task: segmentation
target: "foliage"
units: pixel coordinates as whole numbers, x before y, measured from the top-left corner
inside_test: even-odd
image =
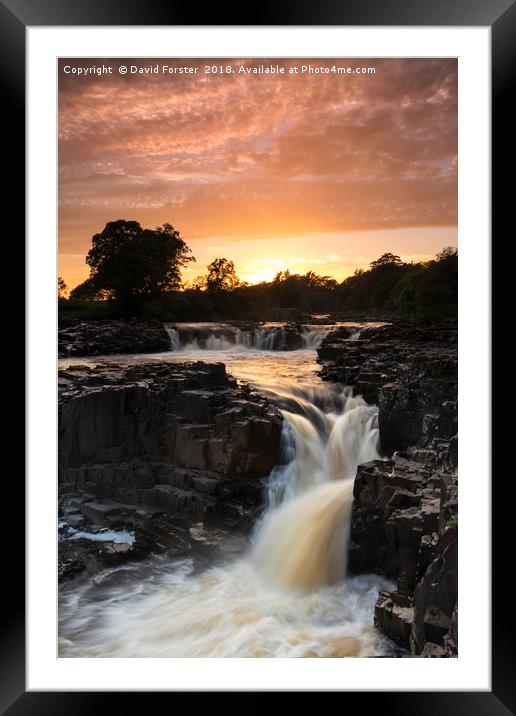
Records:
[[[234,263],[224,258],[218,258],[209,264],[208,269],[208,273],[206,277],[206,289],[209,291],[232,291],[242,284],[236,274]]]
[[[120,220],[108,223],[101,233],[95,235],[86,260],[91,270],[89,278],[71,291],[68,301],[60,301],[60,314],[81,317],[136,314],[172,321],[233,320],[299,320],[314,313],[348,316],[359,313],[380,317],[396,314],[420,323],[457,321],[458,256],[456,248],[446,247],[432,261],[404,263],[398,255],[386,253],[370,263],[368,270],[360,269],[340,283],[330,276],[321,276],[312,271],[302,274],[292,273],[288,270],[278,272],[272,281],[249,285],[239,280],[233,262],[225,258],[216,258],[207,267],[207,272],[183,287],[181,283],[181,268],[193,259],[187,246],[169,223],[152,230],[142,228],[137,222]]]
[[[403,263],[400,257],[391,253],[385,253],[378,259],[371,262],[370,266],[372,270],[378,269],[382,269],[386,267],[394,267],[401,266]]]
[[[59,302],[59,318],[72,318],[82,320],[104,320],[119,318],[121,314],[119,309],[116,303],[112,301],[83,301],[71,299]]]
[[[401,313],[419,323],[440,322],[452,320],[456,320],[458,305],[458,257],[456,249],[447,248],[438,254],[434,260],[421,264],[416,264],[398,283],[394,288],[392,293],[393,305]]]
[[[397,255],[385,254],[377,260],[372,262],[370,270],[357,272],[340,284],[340,307],[347,309],[379,309],[396,312],[420,323],[438,322],[456,320],[457,312],[458,262],[457,249],[448,246],[440,252],[433,261],[417,263],[404,263]]]
[[[139,313],[148,300],[179,287],[181,278],[181,268],[194,258],[188,255],[190,250],[175,229],[168,223],[154,229],[143,229],[138,222],[120,220],[107,223],[103,231],[92,238],[92,246],[85,259],[90,268],[90,277],[71,293],[72,298],[82,300],[98,300],[111,299],[117,303],[121,312],[125,314]]]
[[[215,292],[228,291],[232,291],[241,286],[248,285],[238,278],[233,261],[230,261],[224,258],[215,258],[207,267],[207,274],[198,276],[186,285],[185,289],[189,289]]]
[[[58,300],[62,300],[66,299],[68,291],[68,289],[67,285],[64,280],[61,276],[58,276],[57,284],[58,290]]]

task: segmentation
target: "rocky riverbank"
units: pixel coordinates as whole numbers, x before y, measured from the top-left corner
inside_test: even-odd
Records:
[[[264,479],[281,461],[282,414],[266,399],[233,379],[221,363],[152,361],[139,357],[137,363],[102,359],[98,365],[75,365],[59,371],[59,578],[93,574],[104,568],[162,552],[166,556],[201,555],[211,560],[234,549],[242,551],[246,531],[264,506]],[[252,349],[285,350],[317,345],[322,379],[351,386],[369,402],[377,404],[382,451],[386,458],[359,465],[355,479],[350,535],[349,570],[352,574],[380,573],[397,582],[395,591],[379,593],[374,615],[375,625],[414,656],[436,657],[457,656],[457,551],[458,517],[457,494],[457,333],[452,329],[418,327],[394,322],[384,325],[318,326],[317,342],[306,342],[308,325],[182,324],[176,333],[181,347],[192,344],[203,358],[206,347],[227,349],[227,343]],[[153,350],[165,334],[168,350],[174,341],[173,327],[145,321],[141,326],[142,344],[131,344],[140,322],[109,322],[101,330],[125,336],[109,351],[90,322],[84,330],[77,322],[61,336],[67,355],[74,355],[64,337],[78,335],[74,350],[97,353]],[[253,350],[248,354],[260,363],[262,357]],[[301,354],[283,357],[294,362]]]
[[[383,574],[397,581],[397,591],[380,592],[375,611],[375,624],[379,629],[418,656],[440,657],[457,655],[457,543],[458,521],[457,490],[457,334],[455,329],[421,328],[394,323],[385,326],[366,329],[352,337],[347,329],[338,329],[327,336],[318,351],[322,378],[350,385],[370,402],[378,403],[380,436],[383,451],[390,459],[378,460],[359,466],[355,480],[350,539],[349,572]]]
[[[145,556],[151,552],[166,551],[170,554],[185,554],[195,548],[206,551],[216,547],[235,526],[241,526],[262,504],[262,479],[281,461],[280,446],[282,419],[279,411],[266,400],[246,387],[240,387],[220,363],[140,363],[132,367],[113,362],[92,368],[78,365],[59,371],[59,408],[60,578],[85,570],[94,571],[102,565]]]
[[[139,320],[135,319],[125,320],[108,320],[88,321],[68,318],[59,320],[58,335],[58,354],[60,358],[93,355],[109,355],[135,353],[148,353],[166,351],[170,349],[170,338],[163,324],[157,320]]]
[[[306,342],[314,326],[306,324],[296,323],[273,324],[257,321],[236,321],[225,323],[196,323],[164,324],[157,320],[110,320],[90,321],[71,319],[61,319],[59,323],[58,338],[58,354],[60,358],[97,355],[140,354],[178,350],[186,346],[195,346],[201,349],[226,347],[232,344],[250,348],[285,351],[296,350],[306,347]]]

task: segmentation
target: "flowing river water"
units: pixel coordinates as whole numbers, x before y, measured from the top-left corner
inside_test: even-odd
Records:
[[[330,328],[306,330],[305,347],[295,351],[268,350],[274,340],[265,334],[258,341],[222,336],[215,329],[208,340],[181,343],[175,329],[170,329],[172,351],[158,354],[62,359],[59,365],[96,364],[108,361],[131,363],[156,360],[224,362],[229,373],[257,388],[281,409],[284,417],[283,446],[285,464],[274,469],[267,482],[267,507],[244,550],[201,570],[191,558],[171,560],[162,556],[105,570],[91,579],[71,581],[60,589],[59,622],[59,656],[100,657],[336,657],[393,655],[392,646],[373,626],[374,605],[380,588],[393,588],[385,579],[374,575],[345,577],[353,483],[357,464],[380,457],[376,408],[353,396],[350,388],[322,382],[317,376],[316,347]]]

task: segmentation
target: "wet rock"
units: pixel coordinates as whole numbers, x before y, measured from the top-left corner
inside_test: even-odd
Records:
[[[60,540],[58,543],[58,581],[68,580],[86,571],[90,573],[97,571],[95,567],[96,556],[99,550],[99,544],[86,539],[75,539],[73,540]]]
[[[394,601],[392,595],[380,594],[375,613],[375,625],[394,640],[409,647],[414,655],[421,655],[428,641],[447,651],[445,656],[457,656],[457,604],[457,495],[455,474],[434,473],[431,468],[395,456],[395,460],[377,461],[359,466],[355,481],[351,523],[349,570],[353,573],[374,572],[386,575],[397,580],[399,594],[406,595],[409,605]]]
[[[167,552],[170,556],[179,556],[187,554],[191,551],[191,545],[188,522],[166,514],[157,516],[145,521],[135,530],[136,542],[142,550]]]
[[[367,400],[378,404],[382,448],[388,454],[414,445],[434,449],[440,440],[452,441],[457,431],[457,334],[456,329],[422,328],[400,323],[361,329],[357,340],[337,339],[337,331],[331,332],[323,341],[317,353],[322,364],[321,378],[341,382],[351,386]]]
[[[391,593],[381,590],[375,608],[374,621],[374,625],[394,641],[407,648],[410,648],[410,637],[414,611],[409,598],[401,594],[395,592]]]
[[[156,550],[162,548],[164,528],[156,531],[156,523],[147,524],[158,512],[173,518],[184,516],[191,522],[206,518],[214,526],[218,519],[221,525],[232,526],[252,513],[262,501],[262,481],[279,462],[282,421],[280,412],[265,399],[247,387],[239,387],[221,364],[193,363],[152,363],[129,366],[114,362],[100,365],[93,370],[85,366],[76,366],[60,371],[59,400],[59,476],[61,513],[78,526],[102,525],[112,528],[135,528],[140,536],[129,551],[116,546],[103,548],[103,558],[111,562],[136,557],[154,541]],[[143,540],[143,524],[148,536]]]
[[[67,514],[66,519],[67,523],[74,529],[78,529],[86,524],[86,517],[82,514],[78,513],[76,514]]]
[[[458,609],[456,604],[452,613],[450,628],[444,639],[444,641],[446,656],[451,657],[457,657],[458,649]]]
[[[423,409],[418,399],[418,393],[416,387],[395,383],[387,383],[380,388],[379,395],[379,425],[382,438],[381,442],[383,450],[388,454],[392,454],[396,450],[402,450],[418,442],[421,432],[421,423],[423,416]]]
[[[277,338],[277,344],[278,350],[298,350],[304,347],[303,332],[303,327],[298,323],[289,324],[279,331]]]
[[[148,353],[166,351],[170,350],[170,338],[162,323],[156,320],[114,320],[84,321],[72,319],[60,319],[58,333],[58,354],[60,358],[90,355],[100,355],[134,353]]]
[[[444,648],[438,645],[431,642],[427,642],[420,655],[421,657],[430,658],[440,658],[448,656]]]
[[[216,558],[227,558],[242,552],[248,544],[246,537],[241,534],[228,535],[227,530],[214,527],[203,522],[199,522],[191,526],[189,530],[191,547],[194,554],[211,559]]]
[[[355,340],[336,341],[332,333],[324,340],[319,351],[319,358],[324,364],[321,373],[323,378],[347,383],[368,400],[378,403],[380,440],[383,452],[391,457],[386,461],[375,461],[359,466],[355,480],[350,533],[349,568],[352,573],[377,572],[397,580],[397,593],[380,593],[375,612],[375,626],[396,641],[409,647],[414,655],[437,657],[457,655],[457,555],[456,540],[458,520],[457,484],[457,335],[455,329],[427,328],[393,323],[364,329]],[[400,602],[400,594],[405,595],[407,605]]]
[[[422,652],[427,640],[444,647],[445,643],[445,638],[450,632],[452,625],[452,619],[457,602],[458,580],[457,555],[457,527],[447,527],[440,539],[435,558],[431,563],[414,591],[414,604],[415,610],[411,633],[411,645],[413,653],[418,654]],[[456,632],[448,642],[451,652],[456,646]],[[455,626],[457,622],[457,615],[455,615]]]
[[[430,472],[426,467],[406,459],[397,457],[388,461],[376,460],[359,466],[354,485],[354,499],[352,508],[349,556],[349,570],[354,573],[375,572],[400,580],[400,588],[405,589],[413,582],[416,572],[419,546],[424,530],[433,531],[437,526],[437,517],[433,525],[430,520],[425,521],[420,512],[425,486],[430,477]]]
[[[129,559],[135,559],[135,549],[130,543],[124,543],[106,542],[101,544],[99,551],[99,555],[106,564],[113,566],[124,563]]]
[[[451,618],[436,607],[428,607],[423,618],[425,641],[425,647],[427,643],[438,643],[442,645],[444,644],[444,639],[449,631],[451,624]]]

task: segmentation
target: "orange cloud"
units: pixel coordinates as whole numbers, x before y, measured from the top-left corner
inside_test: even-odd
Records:
[[[263,244],[265,250],[281,251],[278,242],[316,234],[326,234],[338,243],[346,232],[368,232],[426,227],[455,227],[457,215],[457,64],[455,60],[343,60],[342,64],[374,66],[375,75],[296,75],[264,76],[233,74],[202,75],[201,69],[212,60],[166,60],[166,64],[197,66],[198,75],[120,75],[116,69],[122,61],[94,60],[115,67],[114,75],[81,77],[64,73],[64,66],[91,66],[92,60],[60,60],[59,79],[59,248],[72,285],[88,274],[81,257],[88,251],[91,236],[110,220],[120,218],[135,219],[149,226],[169,222],[179,229],[187,243],[199,246],[215,235],[228,258],[242,236],[253,237],[258,242],[274,236],[274,246]],[[254,65],[264,60],[216,60],[216,64]],[[288,68],[304,60],[266,60]],[[122,64],[155,65],[157,60],[128,60]],[[335,60],[317,60],[317,64],[334,64]],[[354,266],[351,255],[346,266]]]

